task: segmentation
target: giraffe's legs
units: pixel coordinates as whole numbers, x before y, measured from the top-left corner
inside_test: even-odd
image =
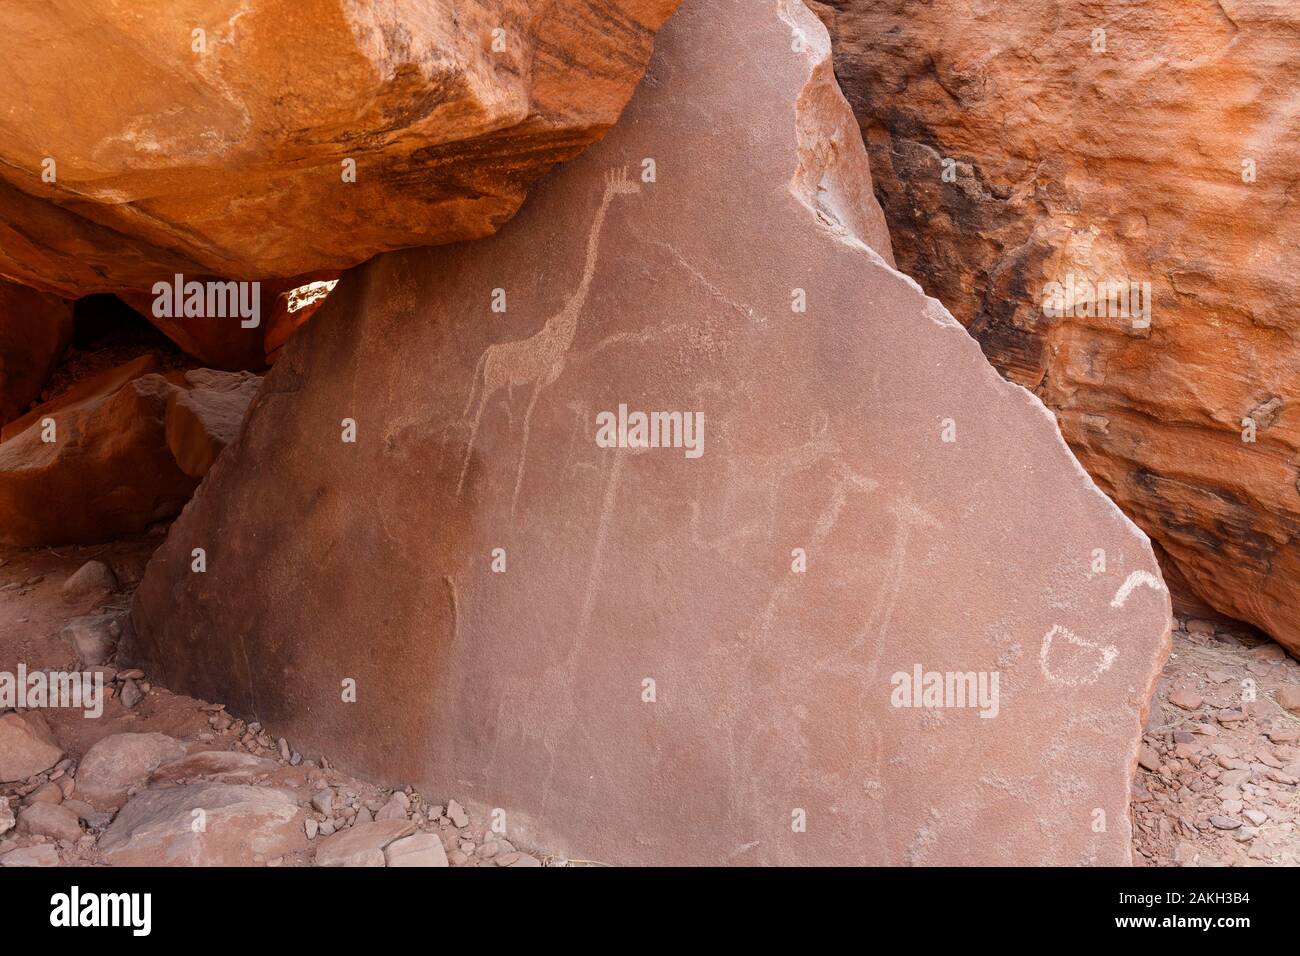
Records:
[[[531,415],[543,388],[543,383],[539,381],[534,386],[533,392],[524,417],[520,456],[518,462],[516,480],[513,493],[510,513],[512,520],[514,517],[526,463]]]

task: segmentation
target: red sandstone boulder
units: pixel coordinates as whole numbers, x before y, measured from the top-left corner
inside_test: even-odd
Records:
[[[1300,58],[1300,7],[1293,3],[1184,4],[1178,0],[1088,0],[977,5],[965,0],[900,3],[881,0],[833,0],[819,5],[836,41],[836,69],[869,143],[877,187],[893,230],[900,267],[917,277],[977,337],[990,361],[1010,379],[1034,390],[1056,414],[1067,440],[1099,484],[1159,545],[1194,591],[1219,612],[1254,623],[1300,654],[1300,351],[1296,350],[1300,223],[1295,207],[1300,138],[1294,105],[1294,79]],[[1094,286],[1107,279],[1136,284],[1151,313],[1135,322]],[[1061,315],[1044,310],[1053,282],[1072,289]]]
[[[349,267],[385,250],[481,237],[493,232],[512,215],[537,177],[598,139],[617,118],[643,71],[656,32],[677,0],[548,0],[526,4],[504,0],[253,1],[239,8],[153,5],[147,15],[113,0],[55,0],[9,7],[0,39],[0,86],[8,94],[0,123],[0,274],[71,298],[95,291],[145,291],[176,273],[248,280],[293,277],[320,269]]]
[[[163,375],[155,373],[156,359],[148,354],[87,380],[0,430],[0,541],[21,546],[94,541],[139,531],[178,513],[223,447],[235,436],[247,406],[262,380],[248,373],[226,373],[200,369]]]
[[[289,341],[244,425],[146,570],[122,657],[144,663],[165,684],[256,714],[342,765],[437,792],[453,780],[479,804],[503,809],[509,836],[611,863],[1117,864],[1129,861],[1129,788],[1151,691],[1169,646],[1169,603],[1146,537],[1099,491],[1067,450],[1051,416],[1030,393],[1001,379],[944,309],[892,266],[861,143],[833,83],[826,32],[801,4],[688,0],[662,34],[646,84],[607,139],[550,177],[500,235],[474,243],[381,257],[347,276],[310,324]],[[191,572],[192,548],[208,549],[206,573]],[[381,864],[372,845],[348,859]]]
[[[19,416],[37,398],[71,338],[73,328],[72,311],[67,302],[0,280],[0,427]]]

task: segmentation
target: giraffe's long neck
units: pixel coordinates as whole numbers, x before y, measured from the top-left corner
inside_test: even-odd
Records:
[[[588,296],[593,281],[599,252],[600,240],[608,209],[615,194],[612,186],[606,189],[593,221],[589,236],[583,272],[578,286],[570,297],[564,311],[565,318],[571,322],[576,319],[576,314]]]

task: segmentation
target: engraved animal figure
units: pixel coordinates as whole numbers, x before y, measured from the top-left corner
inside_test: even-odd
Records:
[[[502,387],[511,390],[531,384],[533,391],[524,418],[522,444],[512,506],[517,501],[526,457],[530,417],[542,390],[556,381],[565,368],[567,354],[575,339],[578,318],[585,305],[594,277],[602,231],[608,210],[615,196],[636,194],[640,191],[640,184],[628,178],[626,169],[610,169],[606,174],[604,192],[589,233],[585,263],[580,283],[561,311],[547,320],[542,329],[529,338],[493,344],[485,350],[476,367],[469,398],[462,419],[474,408],[474,417],[457,488],[457,497],[461,493],[484,410],[487,404]]]

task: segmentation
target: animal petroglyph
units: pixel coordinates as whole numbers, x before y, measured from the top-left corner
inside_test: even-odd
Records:
[[[1099,645],[1079,637],[1070,630],[1059,625],[1053,625],[1044,637],[1040,650],[1040,669],[1050,683],[1060,686],[1080,686],[1094,683],[1112,666],[1119,655],[1118,649],[1112,645]],[[1075,652],[1062,647],[1058,640]]]
[[[1123,607],[1133,590],[1142,585],[1146,585],[1158,591],[1163,590],[1161,583],[1155,576],[1144,570],[1139,570],[1131,573],[1118,590],[1110,606],[1116,609]]]
[[[524,417],[520,455],[512,501],[512,515],[519,494],[526,458],[531,414],[543,390],[556,381],[565,369],[567,355],[575,339],[578,319],[586,303],[595,274],[601,236],[609,207],[616,196],[636,194],[640,191],[640,184],[628,178],[626,170],[618,167],[607,172],[604,191],[590,230],[581,280],[561,311],[547,320],[538,332],[528,338],[493,344],[486,349],[477,364],[462,419],[474,408],[474,417],[457,486],[457,497],[461,494],[485,407],[501,388],[512,389],[531,385],[533,390]]]

